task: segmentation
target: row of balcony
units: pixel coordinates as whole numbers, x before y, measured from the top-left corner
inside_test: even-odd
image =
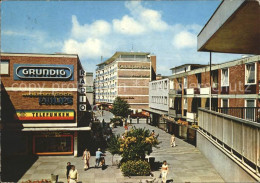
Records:
[[[194,122],[198,119],[196,119],[197,114],[195,113],[188,112],[184,112],[184,115],[182,115],[182,110],[177,109],[169,108],[169,116],[175,117],[178,118],[186,118],[188,122],[189,121]]]
[[[114,101],[115,100],[107,99],[96,99],[96,102],[106,102],[113,103]]]
[[[104,76],[105,75],[114,73],[117,69],[115,68],[113,69],[112,69],[109,71],[102,73],[98,74],[100,73],[97,73],[97,77],[100,76]]]
[[[116,95],[116,92],[106,92],[102,93],[96,93],[97,97],[99,95]]]
[[[210,87],[206,87],[208,88],[192,88],[184,89],[184,95],[209,95],[210,93]],[[180,89],[176,90],[172,89],[169,90],[169,95],[180,95],[182,94],[182,90]],[[216,94],[218,93],[218,89],[216,88],[212,88],[211,90],[211,94]]]

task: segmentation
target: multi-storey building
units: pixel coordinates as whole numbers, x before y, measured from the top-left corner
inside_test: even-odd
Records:
[[[86,100],[92,97],[87,94],[87,87],[92,86],[87,82],[93,82],[90,72],[86,74],[77,55],[71,54],[29,54],[1,53],[1,87],[2,117],[1,125],[2,127],[2,136],[1,140],[2,150],[2,157],[25,154],[26,155],[34,154],[41,155],[72,155],[76,156],[87,146],[91,129],[89,125],[91,118],[88,112],[90,101]]]
[[[150,55],[150,53],[138,52],[116,52],[112,57],[101,63],[97,65],[99,67],[96,69],[95,90],[95,99],[96,103],[101,103],[111,105],[116,97],[120,97],[125,100],[129,103],[132,110],[140,110],[148,107],[149,95],[149,81],[156,79],[156,56]]]
[[[167,78],[164,79],[152,81],[149,84],[149,108],[147,109],[143,109],[148,112],[149,112],[152,124],[159,127],[163,129],[166,129],[165,123],[162,119],[162,116],[167,115],[168,115],[169,106],[168,108],[169,98],[168,96],[169,92],[169,79]]]
[[[211,77],[210,74],[210,66],[206,66],[189,70],[187,72],[187,65],[183,65],[178,67],[179,72],[176,75],[176,68],[173,68],[173,75],[169,77],[170,81],[169,100],[169,116],[166,118],[170,125],[168,130],[175,133],[180,136],[187,138],[187,130],[194,122],[196,125],[198,118],[198,107],[206,108],[210,108],[210,102],[212,110],[215,110],[253,121],[259,121],[258,112],[253,107],[259,107],[259,83],[260,77],[258,72],[260,69],[259,64],[260,56],[253,56],[211,66]],[[231,111],[232,107],[240,108],[241,111]],[[183,124],[178,126],[173,124]]]

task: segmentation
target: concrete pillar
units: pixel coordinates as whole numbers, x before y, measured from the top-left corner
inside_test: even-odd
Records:
[[[74,156],[77,157],[78,155],[78,133],[76,130],[74,133]]]

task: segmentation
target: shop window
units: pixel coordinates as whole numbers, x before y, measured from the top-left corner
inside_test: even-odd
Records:
[[[256,71],[255,66],[256,68],[256,63],[251,63],[253,64],[246,64],[245,67],[246,67],[245,72],[245,83],[248,84],[256,84]]]
[[[33,139],[33,150],[34,154],[73,154],[73,135],[67,135],[51,136],[47,136],[47,137],[44,135],[40,136],[34,136]]]
[[[229,71],[227,67],[226,69],[222,69],[221,72],[221,84],[222,88],[224,86],[229,86]]]
[[[1,70],[0,71],[1,71],[1,75],[9,75],[9,69],[10,65],[9,67],[9,61],[7,60],[1,60],[1,65],[0,66]]]

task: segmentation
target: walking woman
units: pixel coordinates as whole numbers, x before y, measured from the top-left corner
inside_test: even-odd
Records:
[[[83,157],[82,158],[84,161],[84,168],[85,172],[89,167],[89,163],[90,157],[91,156],[89,151],[86,149],[85,150],[83,153]]]
[[[163,161],[163,166],[162,164],[161,170],[162,182],[165,183],[167,182],[167,175],[169,171],[169,169],[166,161]]]

